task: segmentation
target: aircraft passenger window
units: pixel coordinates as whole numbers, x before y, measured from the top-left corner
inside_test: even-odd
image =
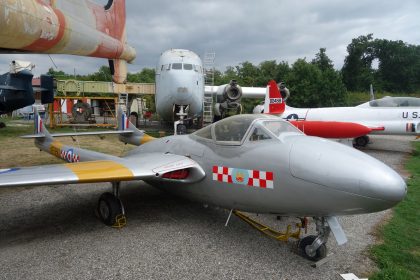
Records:
[[[272,139],[267,133],[260,128],[255,128],[249,140],[251,141],[255,141],[266,140]]]
[[[166,66],[166,70],[168,70],[169,71],[171,67],[171,64],[167,64]]]
[[[213,126],[208,125],[210,126],[207,126],[199,130],[198,130],[194,133],[192,133],[200,137],[208,139],[212,139],[211,131],[211,127]]]
[[[192,64],[183,64],[183,69],[186,70],[192,70],[193,68]]]
[[[182,68],[182,63],[173,63],[172,65],[172,69],[177,70],[183,69]]]

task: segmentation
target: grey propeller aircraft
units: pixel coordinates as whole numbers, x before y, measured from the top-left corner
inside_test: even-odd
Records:
[[[0,187],[13,187],[77,183],[112,182],[112,192],[106,192],[100,196],[97,207],[98,216],[107,225],[113,226],[125,223],[125,213],[123,205],[119,198],[120,181],[142,180],[160,189],[197,201],[226,208],[257,213],[271,213],[285,216],[314,217],[317,234],[307,236],[301,239],[298,246],[305,257],[312,260],[318,260],[326,256],[326,243],[331,231],[340,245],[347,241],[345,234],[335,216],[369,213],[385,210],[399,203],[406,196],[406,185],[403,179],[392,169],[383,163],[357,150],[322,138],[306,136],[291,124],[276,117],[265,115],[238,115],[227,118],[201,129],[190,135],[177,135],[154,139],[130,123],[125,113],[119,112],[120,141],[140,146],[123,157],[118,157],[65,145],[58,141],[47,130],[37,114],[35,120],[35,134],[25,138],[35,138],[35,146],[69,163],[29,167],[0,169]]]

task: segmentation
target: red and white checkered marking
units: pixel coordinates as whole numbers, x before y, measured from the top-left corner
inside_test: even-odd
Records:
[[[228,167],[220,166],[213,166],[213,180],[221,182],[246,185],[255,187],[274,189],[274,173],[269,171],[253,170],[247,170]]]

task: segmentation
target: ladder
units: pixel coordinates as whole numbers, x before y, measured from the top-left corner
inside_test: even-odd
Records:
[[[214,86],[214,70],[215,72],[214,65],[215,57],[216,55],[214,51],[207,51],[204,56],[203,63],[204,78],[204,82],[205,86]],[[203,126],[207,126],[213,122],[213,106],[214,98],[212,93],[206,93],[204,90],[203,107]]]

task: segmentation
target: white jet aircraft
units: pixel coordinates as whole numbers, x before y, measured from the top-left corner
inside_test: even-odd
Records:
[[[217,86],[205,86],[205,74],[202,61],[198,55],[191,51],[183,49],[171,49],[162,53],[158,62],[156,70],[156,92],[155,96],[156,110],[158,114],[163,120],[171,122],[179,120],[198,118],[202,116],[205,93],[212,95],[215,100],[214,115],[219,118],[223,117],[227,110],[236,110],[240,111],[240,100],[242,96],[252,98],[264,98],[265,94],[265,88],[241,87],[233,80],[228,84]]]
[[[399,135],[420,135],[420,106],[397,107],[375,106],[367,106],[347,107],[335,107],[313,108],[294,108],[287,105],[281,117],[286,120],[317,121],[352,123],[359,124],[372,129],[368,134]],[[354,139],[357,146],[366,146],[369,142],[369,138],[366,134]],[[264,105],[257,105],[254,109],[253,113],[260,113],[264,112]]]

